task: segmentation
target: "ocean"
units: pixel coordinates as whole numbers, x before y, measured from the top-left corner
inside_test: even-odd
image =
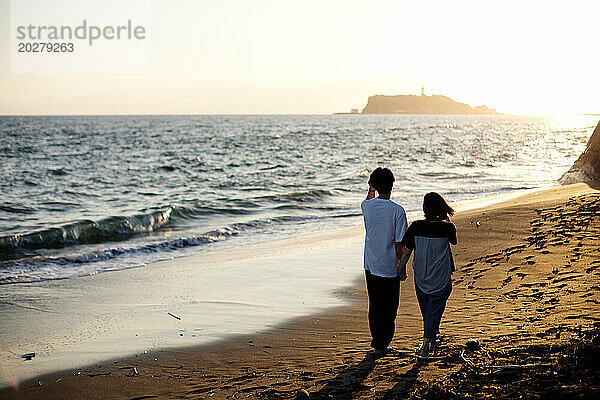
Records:
[[[520,116],[365,115],[261,116],[112,116],[0,117],[0,284],[6,285],[68,278],[143,266],[150,262],[217,249],[296,236],[361,223],[360,204],[366,194],[369,173],[379,165],[391,168],[396,178],[392,199],[403,205],[408,212],[418,213],[424,193],[438,190],[450,203],[553,185],[583,151],[598,117],[563,118]]]

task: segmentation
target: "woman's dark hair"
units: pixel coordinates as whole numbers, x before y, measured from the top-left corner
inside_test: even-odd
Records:
[[[431,192],[424,195],[423,208],[426,220],[431,220],[438,221],[445,220],[449,216],[454,215],[454,209],[448,205],[441,195],[435,192]]]
[[[378,167],[371,173],[370,178],[368,183],[380,194],[386,194],[391,193],[393,185],[395,179],[393,174],[390,169]]]

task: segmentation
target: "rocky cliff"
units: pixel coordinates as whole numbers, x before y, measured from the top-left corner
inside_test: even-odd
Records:
[[[440,95],[434,95],[430,96],[424,95],[419,96],[413,95],[398,95],[394,96],[378,95],[368,97],[368,103],[361,113],[368,114],[497,114],[496,110],[488,108],[485,105],[474,107],[469,106],[468,104],[456,102],[448,97]]]
[[[600,121],[594,131],[587,144],[586,150],[583,152],[573,165],[559,180],[560,183],[564,185],[580,182],[600,182]]]

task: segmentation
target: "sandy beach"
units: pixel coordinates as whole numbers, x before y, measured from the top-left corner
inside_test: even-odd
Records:
[[[493,397],[498,398],[592,398],[600,392],[596,378],[600,369],[597,360],[599,336],[597,332],[600,277],[600,219],[600,192],[586,184],[577,184],[540,191],[480,209],[458,213],[454,219],[459,233],[459,243],[454,249],[457,270],[454,276],[454,287],[442,324],[443,343],[439,360],[418,364],[413,356],[421,335],[421,322],[410,274],[401,289],[401,301],[392,353],[376,360],[367,355],[369,341],[364,283],[360,278],[333,297],[344,299],[348,305],[293,320],[262,333],[233,335],[216,343],[165,349],[41,376],[19,383],[17,391],[7,386],[0,393],[2,399],[90,399],[263,398],[268,399],[295,398],[299,390],[305,390],[311,398],[360,399]],[[360,234],[349,232],[347,237],[335,239],[335,247],[309,240],[298,242],[297,255],[320,246],[334,253],[328,256],[359,268],[361,248],[350,254],[343,252],[360,243]],[[482,347],[477,351],[463,351],[467,339],[477,339]]]

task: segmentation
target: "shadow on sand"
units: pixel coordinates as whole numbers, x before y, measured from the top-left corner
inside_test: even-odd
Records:
[[[328,381],[326,385],[317,392],[310,395],[311,399],[352,399],[354,393],[370,389],[362,383],[373,370],[376,364],[376,359],[368,354],[361,362],[355,365],[351,365],[336,376]]]
[[[417,378],[419,373],[419,363],[415,363],[410,369],[401,375],[397,377],[397,381],[395,385],[384,395],[383,399],[385,400],[408,399],[411,391],[415,386],[417,382]]]
[[[363,397],[368,395],[368,391],[373,388],[364,384],[364,380],[369,376],[376,366],[376,358],[368,354],[360,363],[350,366],[328,381],[326,385],[317,392],[310,394],[311,399],[339,399],[341,400],[352,399],[359,395]],[[408,397],[409,393],[416,383],[418,372],[418,366],[414,365],[412,368],[403,374],[395,376],[396,384],[384,395],[383,399],[403,399]],[[387,357],[394,357],[393,354]]]

